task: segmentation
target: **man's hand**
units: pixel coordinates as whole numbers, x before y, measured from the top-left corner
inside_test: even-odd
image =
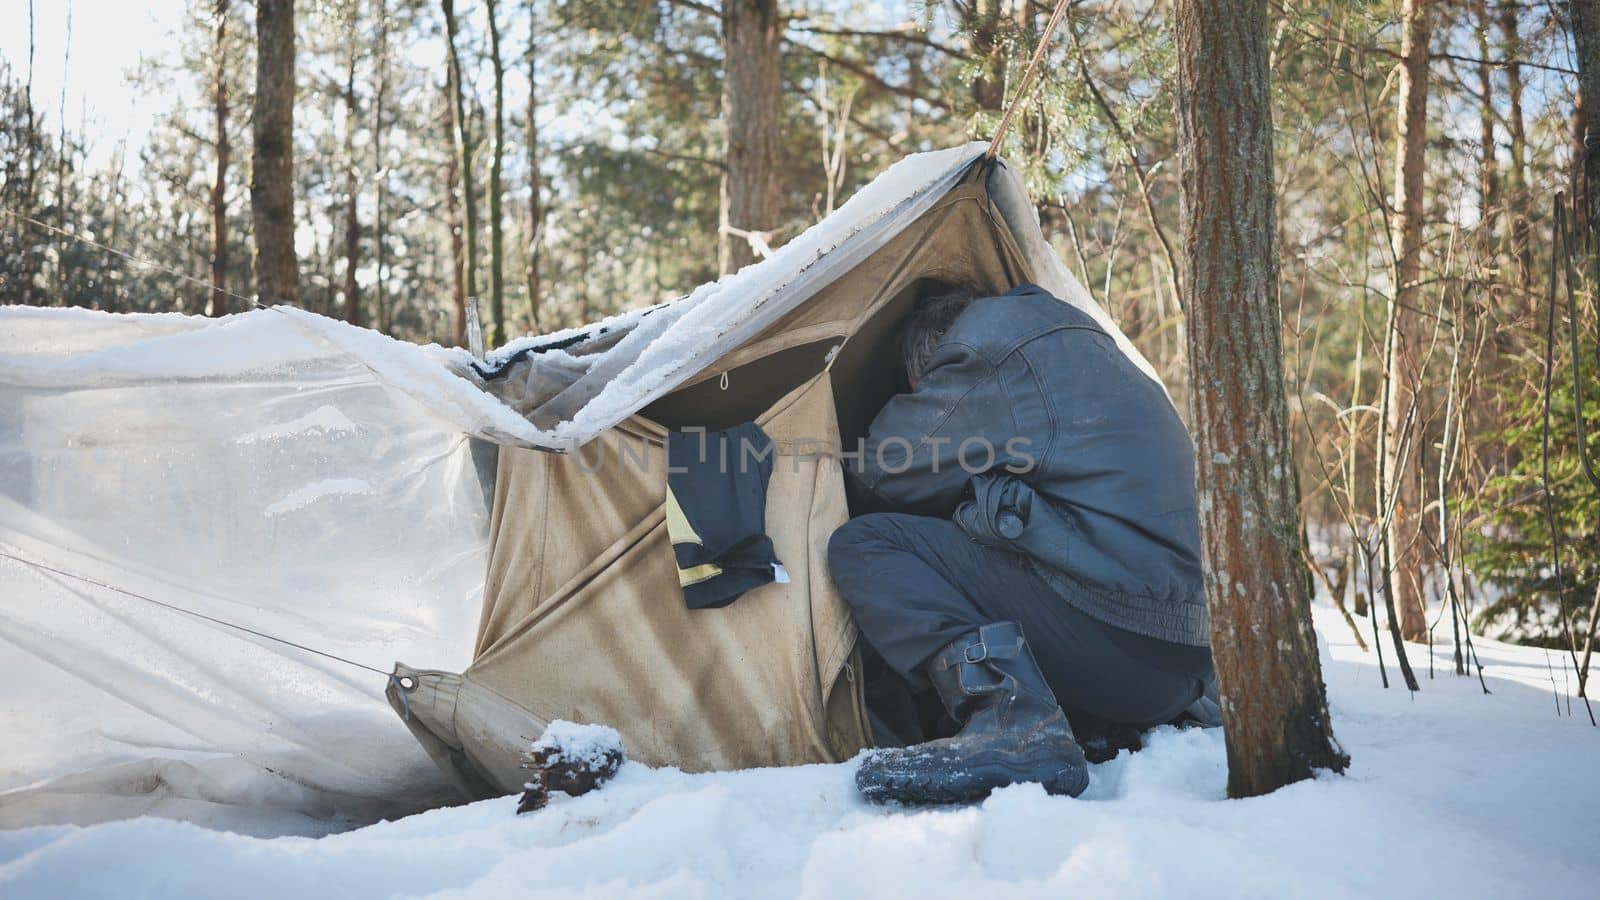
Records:
[[[1015,476],[1003,472],[991,471],[973,477],[967,487],[968,498],[959,505],[953,518],[976,543],[987,546],[1004,546],[1021,538],[1031,514],[1034,496],[1033,489]]]

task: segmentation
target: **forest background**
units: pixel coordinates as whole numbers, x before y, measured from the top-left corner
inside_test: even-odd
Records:
[[[825,216],[901,156],[992,136],[1055,4],[1016,0],[918,3],[484,0],[213,0],[174,4],[161,40],[124,72],[73,49],[73,2],[6,1],[0,106],[0,303],[218,315],[283,301],[412,341],[464,344],[469,297],[478,300],[490,346],[668,300],[761,257]],[[1585,156],[1584,54],[1597,51],[1584,4],[1446,0],[1305,2],[1268,3],[1283,358],[1311,578],[1352,614],[1388,609],[1406,639],[1448,645],[1458,671],[1471,669],[1471,631],[1560,648],[1586,663],[1600,605],[1600,487],[1588,456],[1600,451],[1600,360],[1592,273],[1574,249],[1590,234],[1580,171]],[[1045,52],[1039,86],[1021,100],[1002,151],[1024,174],[1058,252],[1188,406],[1173,9],[1163,0],[1074,0]],[[123,81],[145,119],[90,112],[94,81]],[[253,180],[253,172],[287,161],[292,176]],[[79,16],[78,30],[104,34],[108,23]],[[45,69],[58,92],[38,88]]]

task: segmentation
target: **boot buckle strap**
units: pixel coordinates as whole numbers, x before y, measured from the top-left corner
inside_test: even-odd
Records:
[[[989,657],[988,646],[981,640],[965,647],[963,651],[963,657],[965,662],[969,664],[976,664],[987,660]]]

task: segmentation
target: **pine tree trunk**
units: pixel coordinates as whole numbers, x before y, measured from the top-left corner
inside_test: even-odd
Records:
[[[487,342],[490,347],[498,346],[506,341],[509,336],[505,313],[503,289],[503,220],[502,211],[503,195],[502,172],[505,144],[504,113],[504,78],[505,72],[500,46],[499,27],[495,0],[485,0],[489,31],[494,84],[493,143],[488,192],[488,207],[490,235],[490,308],[492,323]]]
[[[1005,96],[1005,62],[1000,45],[1000,32],[1002,17],[1002,0],[974,0],[965,8],[963,26],[969,35],[972,56],[979,66],[978,75],[972,80],[971,91],[972,102],[977,109],[998,112],[1003,110]]]
[[[1526,134],[1523,111],[1523,87],[1519,62],[1523,48],[1519,32],[1519,0],[1504,0],[1501,5],[1502,53],[1508,62],[1505,67],[1508,99],[1507,128],[1509,135],[1510,157],[1506,185],[1506,201],[1511,227],[1512,254],[1517,261],[1518,279],[1525,292],[1531,287],[1534,263],[1529,242],[1529,227],[1527,213],[1528,199],[1526,189]],[[1525,299],[1522,308],[1532,308],[1533,304]]]
[[[343,292],[345,320],[350,324],[360,326],[364,324],[357,273],[359,263],[360,225],[358,214],[358,204],[360,184],[358,175],[359,165],[355,152],[355,133],[359,114],[355,93],[355,77],[357,56],[359,11],[358,0],[347,0],[349,20],[347,34],[347,75],[343,100],[346,108],[345,125],[345,163],[346,173],[344,238],[345,275]]]
[[[257,0],[257,54],[253,160],[251,178],[252,214],[256,245],[254,267],[258,296],[266,303],[297,303],[299,299],[299,270],[295,247],[293,139],[293,114],[295,98],[295,49],[294,0]]]
[[[1266,0],[1177,0],[1174,19],[1178,65],[1176,107],[1179,126],[1183,224],[1192,418],[1197,437],[1207,598],[1212,620],[1212,642],[1223,709],[1231,797],[1264,794],[1325,768],[1341,771],[1348,762],[1333,739],[1310,612],[1282,369]]]
[[[744,232],[768,233],[779,225],[781,198],[779,176],[782,136],[782,73],[779,47],[782,25],[775,0],[723,0],[725,71],[722,105],[725,134],[719,245],[719,270],[726,275],[757,259]]]
[[[25,120],[22,185],[18,193],[23,213],[33,218],[36,213],[39,199],[38,177],[43,146],[43,139],[40,128],[41,120],[34,103],[34,75],[36,15],[33,0],[28,1],[28,33],[27,72],[23,95],[23,112]],[[35,230],[30,226],[25,225],[18,229],[22,235],[17,283],[20,287],[21,302],[27,305],[55,305],[61,298],[39,297],[36,280],[40,265],[40,254],[31,251],[28,232]]]
[[[374,292],[376,328],[387,335],[391,325],[387,291],[387,257],[385,239],[388,174],[384,150],[385,114],[389,75],[388,46],[388,17],[387,0],[376,0],[376,12],[378,32],[372,128],[373,158],[373,175],[376,180],[376,197],[373,227],[373,247],[375,259],[375,277]]]
[[[466,346],[466,310],[465,253],[459,191],[459,156],[454,152],[446,153],[446,209],[451,251],[452,297],[454,312],[454,324],[451,340],[457,346]],[[453,76],[447,79],[445,102],[448,110],[445,119],[448,141],[453,149],[455,140],[454,113],[455,93]]]
[[[1405,641],[1426,641],[1427,634],[1422,585],[1420,476],[1422,453],[1419,427],[1418,312],[1424,304],[1420,286],[1423,233],[1424,170],[1427,132],[1428,58],[1431,29],[1429,0],[1405,0],[1402,13],[1401,62],[1397,89],[1398,117],[1392,227],[1394,265],[1391,339],[1395,342],[1386,379],[1389,419],[1384,450],[1388,480],[1386,493],[1395,508],[1386,536],[1400,632]]]
[[[1587,226],[1592,230],[1600,230],[1600,0],[1570,0],[1571,26],[1576,51],[1582,132],[1577,150],[1582,161],[1584,195],[1583,200],[1587,208]]]
[[[210,303],[207,312],[214,317],[229,313],[227,287],[228,245],[226,190],[231,151],[227,128],[229,101],[226,80],[225,49],[228,0],[214,0],[214,69],[213,96],[215,135],[215,172],[210,194],[212,221]]]
[[[527,12],[530,28],[526,52],[529,87],[526,128],[526,146],[529,174],[529,246],[526,273],[526,288],[533,331],[541,334],[543,327],[540,318],[541,294],[541,252],[543,240],[544,216],[540,167],[539,136],[537,117],[539,93],[537,83],[537,28],[533,4],[529,2]]]
[[[1479,54],[1482,61],[1478,66],[1478,81],[1480,97],[1480,229],[1487,247],[1494,232],[1501,203],[1495,133],[1495,120],[1493,72],[1489,34],[1492,22],[1488,11],[1487,0],[1474,0],[1475,27]]]
[[[476,261],[477,213],[473,175],[473,159],[475,148],[466,111],[464,82],[458,49],[458,27],[453,0],[441,0],[446,26],[448,76],[452,130],[459,183],[463,226],[460,236],[460,263],[466,300],[477,299]],[[461,308],[460,342],[466,343],[464,301]]]
[[[66,196],[69,154],[66,120],[66,102],[67,84],[64,78],[60,89],[58,109],[58,130],[55,181],[55,196],[56,230],[52,237],[54,248],[55,263],[53,267],[53,296],[64,305],[74,305],[66,290],[65,263],[66,258],[65,245],[67,201]],[[72,33],[72,1],[68,0],[66,7],[66,27],[63,66],[63,71],[70,71],[70,57]]]

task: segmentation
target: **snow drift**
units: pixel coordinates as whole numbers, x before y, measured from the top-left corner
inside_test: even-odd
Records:
[[[85,828],[57,827],[0,833],[0,893],[10,897],[284,897],[810,897],[919,896],[1262,898],[1307,897],[1578,897],[1591,895],[1600,870],[1593,848],[1593,809],[1600,792],[1596,732],[1559,691],[1563,668],[1553,652],[1479,642],[1492,695],[1482,696],[1475,679],[1439,674],[1416,697],[1380,687],[1373,657],[1357,651],[1336,613],[1319,620],[1335,728],[1354,760],[1349,774],[1300,783],[1263,798],[1224,802],[1225,766],[1221,732],[1157,730],[1141,752],[1092,767],[1090,790],[1081,800],[1048,796],[1032,784],[1003,789],[977,807],[910,811],[870,807],[854,794],[851,763],[694,776],[630,763],[602,790],[518,817],[513,796],[432,812],[321,839],[259,839],[149,818]]]

